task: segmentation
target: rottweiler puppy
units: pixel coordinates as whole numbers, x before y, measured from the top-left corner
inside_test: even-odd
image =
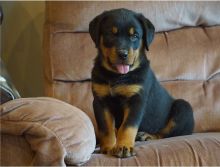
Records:
[[[194,121],[192,108],[190,104],[184,100],[180,99],[175,99],[160,85],[151,69],[149,61],[146,56],[145,49],[148,49],[154,37],[155,29],[152,23],[142,15],[126,9],[115,9],[110,11],[106,11],[93,19],[89,25],[89,33],[96,46],[98,52],[92,72],[92,90],[94,97],[93,106],[96,119],[98,126],[98,137],[100,144],[101,152],[123,158],[135,155],[134,148],[135,139],[143,141],[144,140],[157,139],[182,135],[187,135],[192,133],[194,126]]]

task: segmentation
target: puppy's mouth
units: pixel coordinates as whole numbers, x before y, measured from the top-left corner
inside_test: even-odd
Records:
[[[129,64],[125,62],[111,63],[111,62],[108,58],[108,63],[111,68],[115,71],[120,74],[127,74],[130,70],[132,68],[133,64]]]

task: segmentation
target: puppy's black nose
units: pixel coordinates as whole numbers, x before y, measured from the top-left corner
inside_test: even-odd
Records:
[[[126,50],[118,50],[118,54],[119,58],[123,60],[127,59],[128,55],[128,51]]]

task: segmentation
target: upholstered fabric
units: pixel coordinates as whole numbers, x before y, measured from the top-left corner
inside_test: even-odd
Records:
[[[132,1],[125,1],[121,2],[113,1],[77,1],[75,2],[47,2],[47,6],[46,10],[47,12],[46,16],[46,21],[51,24],[55,25],[59,25],[63,27],[63,29],[69,30],[73,30],[75,32],[88,32],[88,25],[91,20],[96,16],[106,10],[117,8],[127,8],[143,14],[152,21],[156,28],[156,32],[164,31],[168,31],[172,30],[186,26],[197,26],[201,25],[206,26],[210,26],[220,24],[220,19],[219,17],[220,13],[219,9],[220,7],[220,3],[218,2],[168,2]],[[59,8],[56,7],[59,6]]]
[[[180,137],[176,137],[159,140],[153,141],[144,142],[136,143],[135,150],[137,154],[136,156],[130,158],[122,159],[116,158],[111,156],[100,154],[93,154],[90,160],[84,165],[91,166],[150,166],[214,166],[220,164],[219,154],[220,142],[220,133],[203,133],[201,134],[196,134],[188,136]]]
[[[51,165],[62,166],[66,166],[66,164],[75,165],[83,163],[89,160],[90,157],[95,148],[96,139],[93,126],[89,118],[80,109],[55,99],[49,98],[22,98],[5,103],[0,107],[1,115],[0,119],[1,123],[0,129],[2,138],[1,143],[1,165],[42,165],[46,166]]]

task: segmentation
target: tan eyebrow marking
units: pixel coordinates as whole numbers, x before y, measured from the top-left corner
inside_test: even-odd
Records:
[[[118,28],[114,26],[113,25],[112,30],[113,34],[117,34],[118,30]]]
[[[134,28],[132,26],[129,30],[129,34],[132,35],[134,35]]]

